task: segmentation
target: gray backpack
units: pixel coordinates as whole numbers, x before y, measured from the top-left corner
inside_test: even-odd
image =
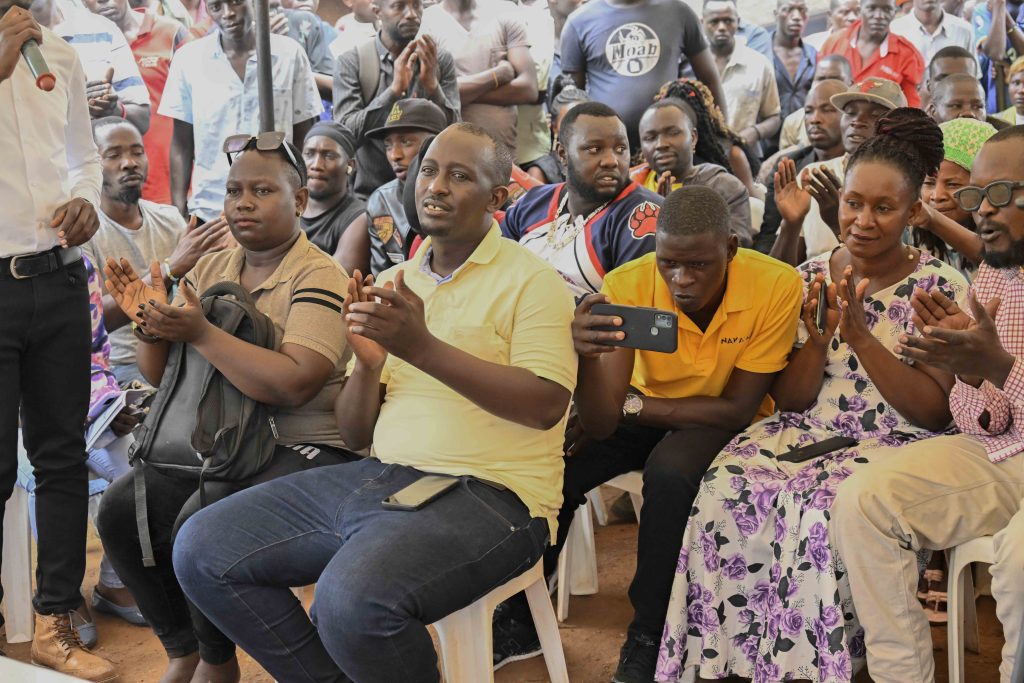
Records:
[[[205,506],[204,481],[243,481],[261,472],[269,463],[275,448],[276,428],[270,408],[242,394],[190,344],[172,343],[160,385],[145,421],[134,431],[135,441],[129,454],[134,476],[136,516],[145,567],[155,566],[148,524],[144,467],[151,467],[171,476],[198,480],[201,500]],[[268,349],[274,348],[274,327],[271,319],[258,310],[250,294],[236,283],[222,282],[212,286],[200,296],[204,314],[213,325],[251,344]]]
[[[358,76],[363,105],[367,106],[373,99],[378,87],[381,73],[379,59],[376,49],[376,40],[370,40],[360,43],[356,48],[358,60]]]

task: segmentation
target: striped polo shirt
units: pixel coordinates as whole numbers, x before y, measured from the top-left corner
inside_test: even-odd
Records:
[[[322,356],[334,365],[334,370],[327,382],[309,402],[299,407],[278,406],[274,410],[278,444],[287,445],[312,443],[344,448],[334,414],[334,403],[343,385],[346,365],[352,354],[347,347],[341,312],[349,278],[336,261],[311,243],[299,228],[298,233],[296,239],[273,273],[257,286],[249,290],[257,309],[269,317],[274,324],[276,352],[285,344],[301,346]],[[241,284],[241,272],[245,264],[245,248],[237,247],[204,255],[184,278],[199,295],[215,283],[226,282]],[[180,287],[173,304],[184,304]]]

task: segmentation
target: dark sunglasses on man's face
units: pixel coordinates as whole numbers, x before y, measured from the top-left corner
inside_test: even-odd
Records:
[[[255,146],[258,151],[272,151],[283,150],[287,160],[297,172],[303,185],[306,183],[306,172],[304,164],[300,165],[286,141],[286,136],[284,132],[276,131],[269,131],[253,136],[244,134],[234,135],[225,138],[223,145],[223,151],[227,156],[229,165],[233,164],[237,155]]]
[[[986,197],[990,205],[996,208],[1004,207],[1010,204],[1015,189],[1024,187],[1024,182],[1003,180],[993,182],[984,187],[966,186],[954,192],[954,197],[961,209],[967,212],[974,212],[978,210]]]

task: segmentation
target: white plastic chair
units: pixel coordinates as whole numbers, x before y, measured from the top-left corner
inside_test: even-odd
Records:
[[[85,679],[68,676],[49,669],[20,662],[8,657],[0,657],[0,680],[9,683],[71,683],[80,682]]]
[[[4,596],[7,643],[28,642],[32,640],[34,629],[34,618],[31,562],[32,545],[29,512],[29,496],[26,490],[16,485],[6,505],[3,523],[2,569],[0,573],[0,579],[4,588]],[[18,445],[19,455],[23,450],[19,429]]]
[[[558,628],[543,572],[543,561],[538,561],[534,566],[519,576],[500,586],[470,605],[434,623],[440,641],[445,679],[447,683],[493,683],[493,637],[491,625],[494,608],[500,603],[521,591],[525,591],[544,656],[551,683],[568,683],[569,679]]]
[[[600,492],[600,487],[596,487],[587,493],[586,497],[598,525],[602,526],[606,526],[608,521],[607,516],[608,514],[606,506]]]
[[[598,580],[595,539],[591,514],[591,504],[588,500],[578,508],[571,523],[566,542],[558,560],[556,600],[557,618],[561,622],[568,618],[568,604],[570,595],[592,595],[598,593]]]
[[[557,616],[559,621],[565,621],[568,617],[568,604],[570,595],[590,595],[598,593],[598,581],[594,532],[590,511],[592,498],[588,493],[588,500],[578,508],[570,527],[565,545],[559,557],[558,567],[557,606]],[[627,492],[630,496],[638,521],[643,503],[642,493],[643,481],[643,473],[639,470],[620,475],[610,480],[604,485]]]
[[[967,542],[948,550],[948,576],[947,599],[948,610],[947,639],[949,678],[949,683],[964,683],[964,647],[976,653],[980,650],[974,587],[971,564],[975,562],[994,563],[994,548],[992,536],[984,536]]]

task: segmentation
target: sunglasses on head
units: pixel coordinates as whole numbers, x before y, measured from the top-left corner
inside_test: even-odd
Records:
[[[287,160],[297,172],[303,185],[306,183],[306,171],[304,163],[300,164],[286,142],[286,134],[279,131],[269,131],[252,136],[244,134],[233,135],[224,139],[223,150],[227,157],[230,166],[233,163],[237,155],[254,147],[259,151],[283,151]]]
[[[966,186],[954,192],[954,197],[961,209],[967,212],[976,212],[979,208],[986,197],[990,205],[997,208],[1004,207],[1010,204],[1015,190],[1024,186],[1024,181],[1014,181],[1002,180],[993,182],[984,187]]]

